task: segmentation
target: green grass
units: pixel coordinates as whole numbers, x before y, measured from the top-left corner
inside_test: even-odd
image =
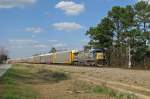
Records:
[[[43,70],[40,70],[32,76],[34,76],[33,80],[34,79],[36,79],[44,81],[44,82],[53,83],[59,82],[63,80],[67,80],[69,78],[68,74],[64,73],[65,72],[55,71],[45,69],[41,69]]]
[[[62,72],[59,72],[48,70],[34,66],[30,65],[32,66],[16,64],[14,65],[13,65],[11,69],[9,69],[5,75],[1,78],[0,83],[3,87],[3,90],[1,94],[0,92],[0,99],[36,99],[36,97],[38,93],[34,90],[33,91],[32,85],[43,83],[58,83],[60,81],[68,79],[68,76]]]
[[[80,91],[85,93],[100,94],[106,95],[112,97],[114,97],[116,99],[137,99],[137,97],[136,96],[132,94],[119,92],[112,89],[108,88],[104,86],[96,86],[92,84],[87,84],[86,82],[80,81],[76,82],[75,80],[74,85],[74,90],[73,88],[74,92],[79,92],[77,91],[81,92]]]
[[[108,95],[112,97],[115,97],[117,99],[136,99],[136,96],[132,94],[126,93],[117,92],[117,91],[111,89],[106,87],[96,86],[92,89],[94,93],[99,93],[97,94],[101,93],[99,94],[104,94]]]
[[[49,70],[41,66],[28,65],[14,64],[11,69],[9,69],[5,75],[1,78],[0,83],[3,89],[2,94],[0,90],[0,99],[36,99],[36,98],[38,94],[33,88],[33,85],[37,85],[45,83],[52,84],[57,83],[63,80],[66,80],[70,78],[70,76],[62,71],[63,70]],[[111,89],[106,87],[107,86],[94,86],[96,85],[86,83],[82,81],[75,80],[73,84],[72,83],[73,87],[72,91],[77,94],[81,92],[85,93],[96,94],[103,94],[108,96],[113,97],[116,99],[136,99],[134,95],[126,93],[122,93]]]
[[[0,96],[1,99],[36,99],[36,93],[29,84],[25,84],[24,82],[20,82],[19,79],[20,78],[24,75],[27,74],[27,71],[23,69],[19,68],[19,65],[13,65],[11,69],[8,70],[6,74],[2,77],[0,84],[2,84],[3,88],[3,91]]]

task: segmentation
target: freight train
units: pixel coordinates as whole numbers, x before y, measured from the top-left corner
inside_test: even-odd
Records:
[[[103,50],[98,49],[94,49],[87,52],[83,51],[70,50],[72,51],[65,51],[53,53],[44,54],[33,56],[28,58],[20,59],[12,60],[14,59],[9,60],[8,63],[25,63],[42,64],[61,64],[78,65],[85,65],[94,66],[105,65],[106,63],[106,58]]]

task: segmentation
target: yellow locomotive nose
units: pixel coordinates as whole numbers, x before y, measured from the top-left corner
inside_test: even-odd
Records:
[[[96,53],[96,60],[103,60],[104,58],[104,54],[102,53]]]

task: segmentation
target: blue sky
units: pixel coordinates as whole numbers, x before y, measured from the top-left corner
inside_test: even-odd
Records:
[[[0,41],[0,46],[6,47],[8,49],[10,57],[16,58],[19,57],[27,57],[37,53],[44,53],[48,51],[49,51],[52,46],[56,47],[58,49],[80,49],[87,43],[89,38],[85,36],[85,32],[87,31],[89,27],[94,26],[99,23],[101,19],[107,15],[108,10],[109,10],[114,6],[124,6],[129,4],[133,4],[138,1],[136,0],[64,0],[66,1],[60,0],[6,0],[0,0],[0,34],[1,32]]]

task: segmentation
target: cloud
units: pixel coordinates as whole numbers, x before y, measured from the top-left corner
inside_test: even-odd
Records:
[[[67,44],[58,40],[48,40],[48,42],[51,46],[52,47],[61,48],[62,47],[66,47],[67,45]]]
[[[82,26],[81,25],[74,22],[61,22],[59,23],[54,23],[53,26],[55,28],[58,30],[71,31],[77,30],[82,28]]]
[[[57,40],[46,40],[50,43],[56,43],[60,41]]]
[[[150,3],[150,0],[138,0],[140,3],[140,1],[144,1]]]
[[[27,39],[18,39],[14,40],[9,40],[9,44],[11,48],[20,48],[31,47],[39,43],[38,42],[38,41]]]
[[[48,46],[43,44],[36,44],[32,47],[37,48],[48,48]]]
[[[43,32],[44,30],[40,27],[29,27],[25,29],[25,31],[30,32],[37,34]]]
[[[28,49],[26,48],[31,49],[37,51],[37,49],[41,50],[44,49],[48,49],[48,45],[47,44],[43,44],[40,42],[35,40],[29,39],[21,39],[23,40],[19,39],[15,39],[17,40],[9,40],[9,48],[12,49],[17,49],[15,50],[20,49]]]
[[[56,40],[49,40],[46,42],[40,42],[35,40],[29,39],[18,39],[14,40],[9,40],[9,48],[14,49],[19,49],[17,48],[22,49],[30,48],[36,50],[37,49],[41,49],[39,50],[44,49],[45,49],[45,50],[49,48],[49,47],[62,48],[66,47],[68,45],[66,43]]]
[[[67,45],[66,43],[58,40],[52,39],[54,40],[46,40],[48,41],[48,45],[50,45],[50,47],[54,47],[58,50],[66,49]]]
[[[58,43],[54,45],[53,46],[57,48],[63,47],[65,47],[68,46],[64,43]]]
[[[22,6],[34,4],[36,1],[37,0],[0,0],[0,8],[9,8],[22,7]]]
[[[21,43],[26,44],[37,43],[37,41],[28,39],[17,39],[15,40],[9,40],[10,43],[14,43],[17,44],[15,43],[19,44],[23,44]]]
[[[85,7],[83,4],[78,4],[72,1],[61,1],[57,4],[56,4],[55,8],[58,8],[66,12],[65,13],[65,14],[70,15],[77,15],[84,11]]]

